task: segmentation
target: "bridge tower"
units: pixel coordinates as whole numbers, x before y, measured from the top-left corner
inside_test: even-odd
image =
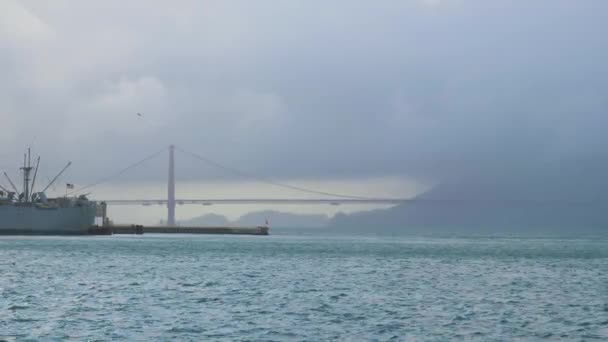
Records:
[[[175,184],[174,161],[174,154],[175,146],[170,144],[169,149],[169,161],[168,180],[167,205],[168,211],[167,222],[168,226],[175,226],[175,211],[176,207],[175,194]]]

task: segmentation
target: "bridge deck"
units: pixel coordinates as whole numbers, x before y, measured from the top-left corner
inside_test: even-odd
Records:
[[[290,204],[294,205],[311,204],[328,204],[332,205],[349,204],[382,204],[395,205],[411,201],[413,199],[383,198],[357,199],[288,199],[280,198],[258,199],[248,199],[176,199],[175,202],[178,205],[190,204],[209,205],[238,204]],[[168,205],[167,199],[135,199],[129,200],[109,199],[107,200],[96,200],[99,202],[103,202],[109,205],[142,205],[146,206],[157,205]]]

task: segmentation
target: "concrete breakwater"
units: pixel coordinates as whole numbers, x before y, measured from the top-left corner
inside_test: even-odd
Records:
[[[148,227],[140,225],[117,225],[113,226],[97,226],[93,227],[88,231],[92,235],[132,234],[143,234],[147,233],[160,234],[215,234],[238,235],[269,235],[269,228],[264,226],[254,227],[206,227],[184,226],[150,226]]]

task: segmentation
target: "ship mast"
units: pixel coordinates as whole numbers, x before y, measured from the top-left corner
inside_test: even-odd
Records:
[[[30,189],[30,200],[33,200],[34,188],[34,187],[36,180],[39,167],[40,159],[40,155],[37,159],[35,170]]]
[[[24,154],[24,166],[20,169],[24,171],[23,172],[24,181],[23,182],[23,201],[25,202],[29,201],[29,191],[30,173],[32,169],[31,164],[31,151],[29,147],[28,150],[27,154]]]

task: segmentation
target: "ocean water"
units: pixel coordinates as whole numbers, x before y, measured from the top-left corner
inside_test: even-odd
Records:
[[[533,340],[608,340],[608,239],[434,238],[363,236],[293,235],[285,234],[265,237],[168,235],[76,237],[0,237],[0,340],[126,340],[326,341],[331,340],[362,341]]]

